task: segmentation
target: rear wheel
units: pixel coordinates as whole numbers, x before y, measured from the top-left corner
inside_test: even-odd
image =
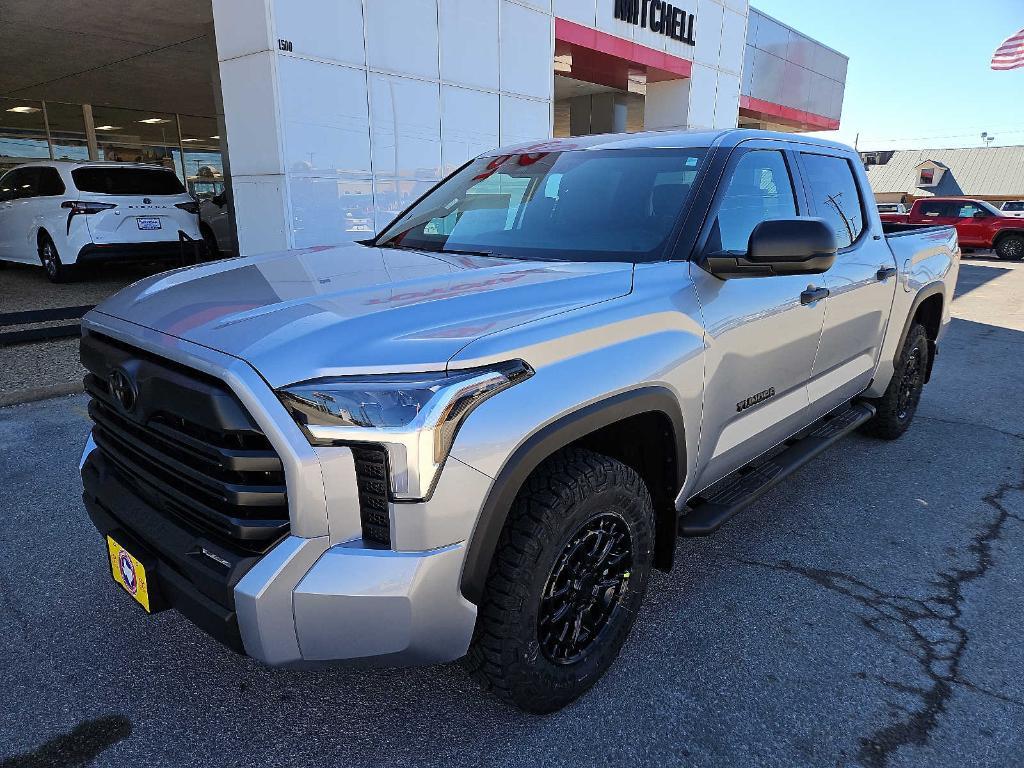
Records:
[[[1005,236],[1000,240],[996,246],[996,254],[1001,260],[1018,261],[1024,258],[1024,236],[1014,234]]]
[[[50,236],[44,233],[39,239],[39,255],[40,261],[46,272],[48,279],[53,283],[62,283],[70,281],[73,277],[74,269],[61,261],[59,254]]]
[[[912,421],[922,393],[929,362],[930,349],[927,334],[922,325],[914,323],[911,327],[903,346],[892,378],[883,396],[874,402],[877,409],[875,416],[864,425],[863,429],[867,434],[884,439],[896,439],[906,431]]]
[[[634,621],[648,583],[654,543],[653,507],[647,487],[634,470],[615,460],[587,450],[573,449],[554,455],[530,477],[514,503],[491,566],[473,640],[465,665],[485,687],[521,709],[537,713],[548,713],[567,705],[589,689],[613,663]]]

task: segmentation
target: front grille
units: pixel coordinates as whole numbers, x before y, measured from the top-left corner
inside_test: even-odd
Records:
[[[388,546],[391,542],[388,497],[388,485],[387,454],[383,448],[375,447],[351,447],[355,463],[362,535],[363,540]]]
[[[225,384],[212,377],[97,334],[88,334],[82,340],[82,360],[88,371],[84,385],[91,398],[88,409],[97,446],[124,483],[153,506],[192,529],[246,552],[264,552],[288,532],[289,522],[285,481],[282,461],[246,409]],[[125,372],[136,383],[137,397],[134,407],[127,411],[112,394],[107,380],[115,368]]]

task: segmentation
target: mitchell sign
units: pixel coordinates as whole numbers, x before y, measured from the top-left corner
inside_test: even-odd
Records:
[[[661,33],[693,47],[695,15],[662,0],[614,0],[614,15],[617,19]]]

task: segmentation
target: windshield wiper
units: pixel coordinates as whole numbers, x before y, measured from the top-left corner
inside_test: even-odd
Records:
[[[469,250],[440,248],[409,246],[391,242],[385,242],[377,245],[376,247],[428,253],[440,253],[458,255],[480,256],[485,257],[504,257],[492,251],[482,250]]]

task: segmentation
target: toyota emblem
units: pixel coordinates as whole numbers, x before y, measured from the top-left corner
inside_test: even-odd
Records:
[[[148,205],[152,203],[152,201],[151,199],[147,197],[148,198],[143,198],[143,203]]]
[[[132,380],[126,371],[119,368],[111,371],[108,381],[108,385],[110,393],[116,401],[125,412],[129,412],[134,409],[137,401],[137,390]]]

